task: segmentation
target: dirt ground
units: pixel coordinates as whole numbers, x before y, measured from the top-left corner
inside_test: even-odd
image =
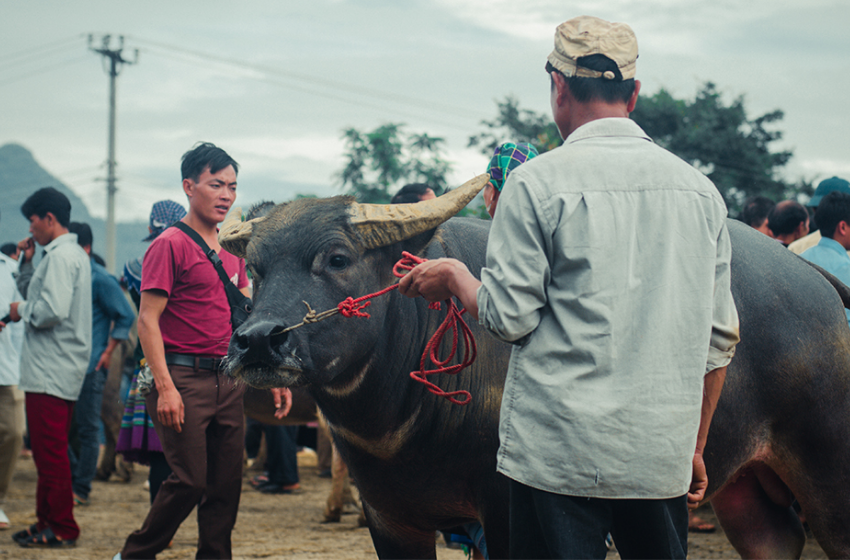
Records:
[[[328,524],[320,523],[323,505],[330,487],[330,480],[319,478],[310,455],[300,459],[301,490],[291,495],[264,495],[252,489],[248,483],[249,475],[245,476],[238,521],[233,534],[233,558],[350,559],[372,559],[376,557],[367,529],[357,527],[357,516],[354,510],[344,515],[340,523]],[[140,526],[148,510],[149,494],[142,486],[147,477],[147,469],[137,465],[130,483],[95,481],[89,505],[75,508],[75,516],[83,531],[75,549],[35,550],[21,548],[11,540],[11,533],[34,523],[35,468],[31,459],[21,458],[4,508],[12,523],[12,530],[0,532],[0,559],[111,559],[120,549],[127,534]],[[719,528],[715,534],[692,534],[689,543],[689,558],[739,558]],[[175,536],[173,546],[159,555],[160,560],[194,559],[197,536],[197,525],[193,514],[189,516]],[[447,549],[440,539],[437,550],[438,560],[461,560],[466,557],[461,550]],[[810,541],[804,550],[803,558],[826,558],[816,542]],[[702,508],[698,515],[709,521],[715,521],[710,508]],[[611,551],[609,559],[619,558],[615,551]]]

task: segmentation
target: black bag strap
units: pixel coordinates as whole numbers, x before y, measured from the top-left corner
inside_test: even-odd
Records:
[[[241,299],[230,291],[235,290],[239,296],[245,297],[230,280],[225,270],[221,260],[214,250],[212,250],[198,233],[184,222],[178,221],[172,225],[185,233],[197,244],[212,263],[221,280],[224,285],[226,294],[231,307],[239,305]]]

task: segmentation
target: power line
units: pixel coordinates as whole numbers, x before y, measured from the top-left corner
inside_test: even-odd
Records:
[[[80,41],[85,35],[76,35],[47,43],[39,46],[8,54],[0,55],[0,66],[12,65],[27,61],[33,58],[39,58],[60,50],[65,50],[70,43]]]
[[[41,68],[33,71],[0,81],[0,87],[3,87],[11,85],[27,78],[43,74],[61,67],[69,66],[80,63],[88,57],[84,55],[85,56],[65,60]]]
[[[215,63],[244,72],[250,70],[247,77],[274,85],[340,102],[397,114],[407,118],[423,119],[456,129],[467,131],[468,127],[461,126],[455,121],[449,121],[423,115],[420,111],[424,109],[467,119],[477,124],[482,117],[473,116],[473,111],[411,97],[324,79],[232,58],[223,57],[134,37],[135,42],[150,45],[142,51],[188,63],[187,57]],[[375,103],[327,92],[320,88],[330,88],[336,91],[343,91],[385,102],[406,105],[405,111],[382,104]],[[158,49],[169,49],[164,52]]]
[[[155,47],[184,53],[195,57],[222,63],[242,69],[248,68],[278,77],[291,79],[316,85],[333,88],[381,99],[417,106],[426,106],[463,117],[468,117],[471,111],[452,106],[401,94],[396,94],[385,91],[327,79],[270,66],[255,63],[230,57],[226,57],[184,48],[174,45],[133,37],[135,41]]]

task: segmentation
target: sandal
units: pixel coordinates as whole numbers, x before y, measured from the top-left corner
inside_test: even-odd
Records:
[[[12,535],[13,540],[17,542],[27,539],[39,533],[37,524],[33,524],[26,529],[17,532]]]
[[[88,499],[80,497],[80,496],[75,493],[73,493],[73,499],[75,506],[85,506],[89,505],[89,503]]]
[[[267,475],[261,474],[253,477],[249,482],[252,487],[256,488],[262,485],[269,483],[269,479]]]
[[[52,529],[48,527],[43,531],[17,542],[21,547],[38,547],[51,548],[74,547],[76,542],[75,540],[63,540],[56,536]]]
[[[694,515],[689,519],[688,531],[692,533],[714,533],[716,530],[716,525],[709,523]]]

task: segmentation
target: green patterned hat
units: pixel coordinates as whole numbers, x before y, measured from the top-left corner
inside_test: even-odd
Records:
[[[501,145],[496,148],[487,170],[490,175],[490,183],[495,187],[497,191],[501,192],[505,181],[511,171],[523,163],[539,154],[534,146],[526,143],[522,143],[516,144],[508,142]]]

